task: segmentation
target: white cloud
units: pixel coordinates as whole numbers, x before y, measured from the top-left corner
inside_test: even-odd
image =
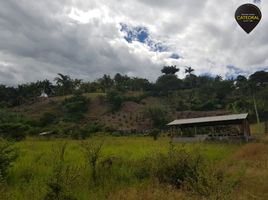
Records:
[[[40,1],[30,0],[11,0],[0,2],[0,83],[14,84],[46,78],[53,79],[57,72],[68,74],[74,77],[89,80],[93,80],[106,73],[113,75],[118,72],[136,76],[146,77],[153,80],[158,76],[163,65],[168,64],[175,64],[182,68],[186,65],[192,66],[197,74],[210,73],[224,76],[230,72],[226,65],[232,65],[246,72],[251,73],[263,66],[268,66],[268,61],[266,53],[268,49],[268,40],[267,36],[268,26],[267,18],[263,14],[263,19],[253,32],[249,36],[237,25],[234,19],[234,13],[237,7],[244,3],[249,3],[242,0],[232,0],[228,1],[212,0],[197,1],[193,0],[135,0],[131,1],[117,0],[93,0],[89,1],[79,0],[75,1],[71,0]],[[144,26],[148,28],[151,37],[156,41],[164,42],[169,48],[171,52],[153,52],[144,44],[138,42],[128,43],[123,38],[124,34],[120,30],[120,22],[133,26]],[[168,59],[172,52],[179,54],[183,58],[178,60]],[[260,6],[264,14],[268,12],[268,3],[263,2]]]

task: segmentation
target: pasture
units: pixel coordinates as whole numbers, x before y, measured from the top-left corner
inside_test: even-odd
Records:
[[[268,173],[258,174],[257,170],[262,173],[266,168],[267,148],[266,143],[246,144],[205,143],[189,144],[171,144],[169,138],[161,137],[156,141],[148,137],[122,137],[100,136],[90,138],[84,141],[61,139],[42,139],[30,138],[12,145],[18,153],[18,157],[9,169],[7,178],[2,181],[0,199],[22,200],[55,199],[136,199],[226,199],[230,198],[251,199],[258,190],[250,184],[261,182]],[[235,191],[240,190],[241,195],[237,197]],[[252,177],[251,183],[244,181]],[[194,174],[190,178],[188,174]],[[264,199],[260,195],[258,199]],[[244,189],[248,192],[243,194]],[[251,185],[250,190],[246,189]],[[223,177],[218,178],[219,174]],[[179,177],[173,180],[175,176]]]

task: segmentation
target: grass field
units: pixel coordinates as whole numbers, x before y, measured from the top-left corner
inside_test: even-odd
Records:
[[[234,177],[239,176],[239,184],[233,188],[228,199],[265,199],[267,194],[268,187],[264,178],[268,178],[267,165],[267,146],[265,143],[251,144],[234,144],[212,143],[189,144],[185,145],[181,144],[170,145],[169,139],[165,137],[155,141],[147,137],[115,137],[105,136],[91,138],[84,142],[72,140],[62,140],[58,139],[48,140],[44,140],[29,138],[27,140],[13,144],[19,152],[19,157],[13,164],[9,171],[9,175],[0,195],[0,199],[32,200],[45,199],[138,199],[208,199],[208,197],[200,196],[184,190],[156,180],[154,176],[146,174],[158,167],[155,163],[151,165],[156,157],[157,159],[160,154],[168,155],[171,148],[183,149],[188,152],[197,152],[203,156],[211,166],[217,166],[230,174]],[[96,176],[96,181],[92,181],[92,167],[87,159],[85,145],[90,145],[94,149],[99,144],[103,144],[97,159]],[[54,194],[56,189],[52,185],[56,183],[59,184],[63,195],[57,198],[46,195],[53,189]],[[216,199],[223,199],[227,196],[223,195]],[[241,195],[236,196],[238,190]],[[210,199],[217,198],[212,195]],[[258,183],[263,185],[257,187]],[[149,170],[147,166],[152,166]],[[165,162],[160,164],[164,166]]]

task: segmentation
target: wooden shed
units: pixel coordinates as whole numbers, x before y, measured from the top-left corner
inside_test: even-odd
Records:
[[[183,131],[182,133],[183,128],[187,128],[192,127],[196,129],[196,128],[201,127],[212,127],[219,126],[238,125],[240,128],[239,135],[237,136],[241,137],[241,136],[247,140],[249,139],[250,133],[250,129],[248,119],[248,113],[245,113],[241,114],[235,114],[218,116],[202,117],[197,118],[181,119],[175,120],[166,125],[171,128],[172,132],[179,131],[180,131],[182,137],[183,135]]]

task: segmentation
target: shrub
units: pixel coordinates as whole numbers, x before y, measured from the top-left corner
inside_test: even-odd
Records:
[[[76,183],[76,180],[80,175],[79,171],[82,169],[77,168],[75,169],[71,167],[67,164],[65,162],[65,156],[67,147],[67,143],[62,143],[59,147],[56,152],[56,159],[54,160],[57,160],[56,164],[53,169],[53,172],[51,178],[47,183],[48,191],[44,199],[47,200],[76,200],[76,198],[69,192],[72,186]]]
[[[60,136],[69,137],[73,137],[73,136],[81,134],[80,133],[80,128],[77,124],[69,122],[61,121],[56,125],[55,132]]]
[[[17,158],[18,157],[18,153],[16,149],[11,145],[13,144],[3,141],[0,140],[0,178],[6,178],[7,174],[8,174],[8,170],[12,164]]]
[[[188,175],[185,180],[184,185],[186,188],[188,190],[199,197],[203,197],[204,199],[208,199],[212,200],[217,199],[230,199],[230,195],[234,188],[237,184],[239,181],[238,177],[229,177],[222,171],[211,166],[208,165],[200,167],[200,165],[196,171],[195,176],[190,176]]]
[[[157,140],[160,134],[160,130],[158,129],[154,129],[150,132],[150,136],[152,136],[154,140]]]
[[[87,97],[80,95],[76,95],[72,97],[64,100],[62,103],[62,107],[63,111],[66,115],[66,119],[72,121],[76,121],[82,118],[84,113],[87,112],[88,108],[89,99]]]
[[[16,123],[23,122],[25,118],[25,116],[23,116],[23,115],[19,113],[11,112],[5,109],[0,109],[0,123]]]
[[[155,171],[155,175],[161,184],[162,183],[167,183],[176,187],[181,187],[186,178],[189,176],[193,177],[196,176],[197,170],[198,168],[199,170],[199,165],[203,166],[203,162],[202,157],[198,154],[192,154],[188,152],[183,148],[179,149],[176,149],[171,146],[170,150],[168,155],[160,155],[157,159],[157,166]]]
[[[56,118],[57,118],[54,114],[46,112],[46,113],[43,114],[40,119],[40,126],[44,127],[55,122]]]
[[[79,139],[85,139],[89,137],[94,133],[100,132],[104,132],[109,131],[107,127],[105,125],[98,123],[95,123],[91,124],[87,124],[81,127],[77,127],[77,133],[78,133],[76,137],[74,138]]]
[[[173,186],[182,188],[186,189],[186,191],[196,195],[205,199],[229,199],[229,196],[239,181],[239,175],[236,177],[229,175],[222,170],[218,169],[211,163],[205,160],[201,154],[197,151],[187,151],[183,148],[176,149],[171,143],[170,148],[168,155],[160,155],[157,159],[157,163],[154,170],[154,175],[160,183],[164,183],[169,184]]]
[[[111,108],[112,111],[116,111],[120,109],[123,103],[124,99],[121,93],[115,90],[111,90],[107,92],[106,97],[107,102],[110,104]]]
[[[28,131],[30,131],[31,127],[29,125],[21,123],[2,123],[4,124],[0,124],[0,135],[4,138],[10,139],[21,140],[25,138]]]
[[[95,184],[97,183],[97,166],[100,160],[102,147],[103,145],[103,141],[97,142],[88,141],[84,141],[81,143],[81,147],[83,148],[84,155],[86,160],[91,168],[91,177],[93,181],[94,185]]]
[[[157,128],[160,128],[166,125],[166,124],[169,120],[168,111],[165,107],[161,106],[149,106],[151,107],[146,107],[143,111],[143,117],[150,119],[152,121],[152,125]]]

